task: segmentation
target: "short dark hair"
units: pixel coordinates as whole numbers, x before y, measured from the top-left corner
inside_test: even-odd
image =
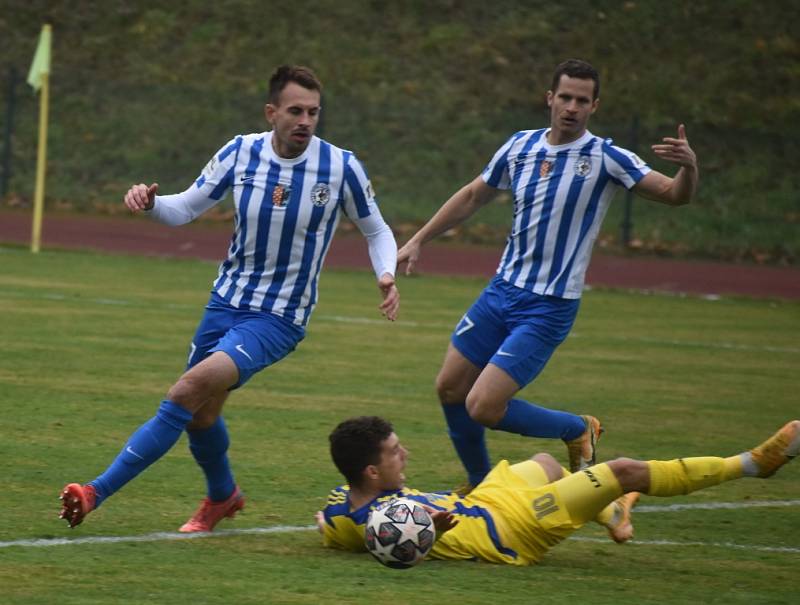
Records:
[[[592,65],[585,61],[577,59],[569,59],[559,64],[554,71],[551,87],[551,92],[556,93],[562,75],[567,75],[568,77],[582,79],[590,79],[594,81],[593,101],[599,97],[600,87],[600,81],[598,72]]]
[[[280,65],[269,79],[269,86],[268,99],[271,104],[275,105],[279,104],[280,94],[289,82],[293,82],[301,86],[310,90],[315,90],[322,94],[322,84],[312,70],[308,67],[296,65]]]
[[[394,432],[391,423],[377,416],[361,416],[342,421],[329,436],[331,456],[336,467],[351,486],[359,486],[363,480],[362,473],[367,466],[379,464],[381,459],[381,444]]]

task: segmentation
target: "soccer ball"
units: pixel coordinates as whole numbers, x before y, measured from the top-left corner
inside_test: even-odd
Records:
[[[365,541],[368,551],[382,564],[392,568],[405,569],[420,563],[433,547],[435,536],[435,530],[431,516],[420,503],[408,498],[396,498],[380,505],[369,514],[366,524]]]

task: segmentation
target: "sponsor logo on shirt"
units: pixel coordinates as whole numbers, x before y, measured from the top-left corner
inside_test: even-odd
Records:
[[[291,195],[291,191],[290,187],[278,183],[274,189],[272,195],[272,202],[275,207],[283,208],[287,205]]]
[[[331,192],[330,187],[327,183],[317,183],[311,188],[310,196],[312,203],[316,206],[320,207],[326,205],[330,199]]]
[[[544,160],[540,166],[539,177],[543,179],[548,177],[552,171],[554,166],[554,162],[548,160]]]

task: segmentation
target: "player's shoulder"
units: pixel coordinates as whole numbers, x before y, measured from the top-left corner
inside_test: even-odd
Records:
[[[604,153],[619,153],[632,154],[632,152],[625,148],[621,146],[614,143],[614,139],[610,137],[595,137],[600,143],[600,147]]]
[[[355,154],[352,150],[346,149],[337,145],[326,139],[324,139],[315,135],[312,138],[312,143],[321,147],[326,147],[332,153],[338,154],[342,155],[345,154],[353,156]]]
[[[626,166],[632,165],[634,168],[641,169],[647,165],[645,161],[640,158],[635,152],[621,146],[615,145],[612,138],[609,137],[605,138],[600,138],[601,143],[600,147],[604,160],[608,159],[612,162]]]
[[[347,516],[349,512],[349,499],[348,501],[349,488],[346,484],[332,489],[329,493],[326,500],[326,504],[323,511],[324,519],[331,525],[334,518]]]
[[[533,138],[537,139],[542,137],[547,130],[547,128],[540,128],[536,129],[527,129],[518,131],[512,134],[507,140],[512,143],[515,142],[525,141]]]
[[[272,133],[266,132],[256,132],[254,133],[243,133],[235,135],[232,141],[239,141],[245,143],[252,144],[259,140],[265,140]]]
[[[508,137],[503,145],[499,148],[497,153],[503,153],[507,157],[512,157],[523,152],[524,149],[530,147],[529,143],[534,143],[541,138],[546,129],[534,129],[532,130],[521,130],[514,133]]]
[[[263,138],[265,133],[252,133],[250,134],[236,134],[221,146],[219,154],[221,157],[226,156],[232,152],[241,148],[243,144],[247,145],[248,147],[253,145],[258,138]]]
[[[329,493],[327,499],[327,505],[331,506],[335,506],[339,504],[346,503],[348,498],[349,490],[349,485],[343,485],[332,488]]]
[[[325,148],[331,160],[334,164],[338,164],[349,167],[359,162],[355,152],[352,150],[341,147],[325,139],[314,136],[311,144],[320,149]]]
[[[538,141],[542,140],[547,130],[545,127],[538,129],[530,129],[517,131],[508,137],[504,146],[511,153],[518,153],[524,149],[528,149],[531,145],[535,145]]]

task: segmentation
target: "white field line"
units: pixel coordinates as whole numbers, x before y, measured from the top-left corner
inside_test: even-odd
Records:
[[[684,341],[672,339],[657,339],[642,337],[631,338],[623,337],[609,337],[608,340],[616,340],[624,342],[634,342],[646,344],[666,345],[695,348],[713,348],[729,350],[754,351],[760,351],[786,353],[800,353],[800,348],[796,347],[778,347],[766,345],[762,345],[756,346],[725,342],[713,343],[698,341]]]
[[[634,509],[636,514],[642,513],[661,512],[678,512],[688,510],[709,510],[732,509],[762,508],[769,507],[789,507],[800,506],[800,500],[783,500],[767,501],[761,500],[759,501],[725,502],[691,503],[664,505],[646,505],[638,506]]]
[[[198,539],[241,535],[292,533],[303,531],[316,530],[316,526],[273,526],[273,527],[218,530],[214,532],[187,533],[171,532],[157,532],[135,536],[100,536],[76,538],[64,538],[32,539],[0,542],[0,548],[5,548],[17,546],[22,547],[44,547],[70,545],[142,542],[172,541]]]
[[[800,354],[800,347],[785,347],[765,345],[752,345],[729,342],[686,341],[674,339],[659,339],[643,337],[630,337],[606,336],[604,340],[667,346],[694,348],[702,348],[735,351],[758,351],[774,353]],[[376,318],[318,314],[313,316],[312,320],[327,322],[344,323],[366,325],[386,325],[387,320]],[[453,330],[457,322],[450,323],[422,322],[399,320],[394,325],[405,327],[415,328]],[[108,306],[130,306],[138,303],[122,299],[95,298],[91,299],[74,299],[82,305],[89,303]],[[47,300],[71,302],[74,298],[58,293],[49,293],[38,296],[42,299]],[[167,309],[195,309],[197,305],[191,305],[168,303],[160,306]],[[30,296],[7,292],[3,292],[0,297],[32,298]],[[571,333],[568,338],[583,338],[581,334]],[[148,307],[153,308],[155,304]]]
[[[321,314],[312,316],[312,320],[354,324],[375,325],[387,325],[387,319],[378,319],[362,317],[355,317],[335,315],[327,315]],[[431,323],[422,323],[413,321],[395,320],[394,325],[409,327],[422,327],[429,328],[452,329],[454,325]]]
[[[770,552],[794,554],[800,554],[800,548],[792,547],[776,547],[753,545],[746,545],[727,542],[685,542],[666,540],[641,540],[634,538],[626,544],[637,546],[667,546],[690,547],[712,547],[759,552]],[[573,536],[568,539],[581,542],[604,543],[609,543],[609,538],[598,538]]]
[[[136,536],[93,536],[78,538],[56,538],[28,539],[0,542],[0,549],[14,547],[46,547],[71,545],[168,541],[215,538],[228,536],[291,533],[317,530],[315,525],[309,526],[279,526],[220,530],[212,533],[197,533],[157,532]],[[636,513],[671,512],[679,512],[691,510],[738,509],[800,506],[800,500],[783,500],[775,501],[719,502],[688,504],[678,504],[663,506],[641,506],[636,508]],[[630,542],[637,545],[711,547],[767,552],[800,553],[800,547],[777,547],[753,545],[743,545],[726,542],[685,542],[665,540],[636,540]],[[574,536],[570,540],[589,542],[607,543],[608,539]]]

